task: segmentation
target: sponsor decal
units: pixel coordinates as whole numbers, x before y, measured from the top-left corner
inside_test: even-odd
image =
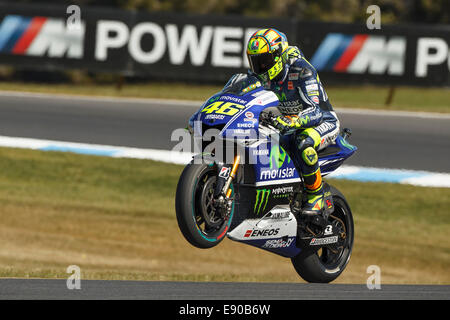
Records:
[[[291,159],[287,153],[282,147],[278,145],[274,145],[271,149],[270,154],[270,169],[277,168],[281,168],[287,159],[287,163],[290,163]]]
[[[256,197],[254,209],[254,212],[257,216],[261,211],[262,213],[265,209],[267,205],[269,197],[271,193],[271,190],[269,189],[260,189],[256,190]]]
[[[327,199],[326,202],[327,208],[330,209],[333,207],[333,204],[330,199]]]
[[[338,240],[338,236],[331,236],[333,237],[321,238],[312,238],[312,239],[309,245],[314,246],[318,245],[318,246],[322,245],[326,245],[336,243]]]
[[[306,94],[309,96],[318,96],[319,95],[319,91],[310,91]]]
[[[248,112],[245,112],[245,117],[249,119],[253,119],[254,118],[254,114],[250,111],[246,111]]]
[[[406,44],[406,38],[403,36],[395,36],[389,37],[377,35],[360,34],[356,35],[350,35],[338,33],[329,33],[321,43],[311,59],[311,64],[315,66],[318,71],[322,70],[329,71],[362,74],[366,73],[373,74],[403,75],[404,71]]]
[[[213,114],[209,114],[205,116],[205,119],[211,119],[222,120],[226,117],[223,115]]]
[[[239,128],[254,128],[254,122],[250,122],[245,123],[238,123],[237,126]]]
[[[269,150],[267,149],[262,149],[260,150],[253,150],[252,153],[253,155],[258,156],[265,156],[269,155]]]
[[[291,186],[289,187],[280,187],[273,189],[272,190],[272,197],[276,199],[277,198],[286,198],[290,195],[289,194],[293,193],[293,187]]]
[[[318,91],[318,85],[317,83],[315,84],[306,85],[306,87],[305,87],[307,92],[314,91]]]
[[[280,229],[281,228],[278,228],[274,229],[250,229],[245,232],[244,237],[246,238],[261,237],[274,236],[278,234]]]
[[[336,126],[335,125],[328,122],[325,122],[315,128],[314,129],[322,135],[323,135],[329,131],[334,130]]]
[[[196,66],[210,65],[214,67],[236,68],[249,67],[247,58],[242,54],[242,50],[247,44],[249,38],[258,29],[254,28],[245,28],[234,26],[217,26],[205,25],[200,28],[193,24],[186,24],[178,27],[175,23],[158,24],[151,21],[144,21],[131,26],[122,21],[108,20],[104,19],[97,22],[95,53],[95,60],[104,61],[109,59],[112,52],[126,48],[134,61],[141,64],[154,64],[167,57],[171,65],[182,65],[186,63]],[[153,38],[153,45],[149,48],[142,46],[144,36]]]
[[[246,104],[246,101],[242,99],[235,97],[226,95],[219,97],[219,100],[226,101],[230,101],[234,102],[238,104],[240,104],[243,106],[238,106],[242,109],[243,109],[245,104]]]
[[[85,30],[85,24],[82,20],[75,28],[67,26],[65,19],[50,18],[38,16],[34,17],[30,17],[15,15],[6,15],[0,25],[0,52],[16,55],[39,56],[41,57],[46,56],[53,58],[64,58],[79,59],[83,58],[83,46]]]
[[[319,104],[320,101],[318,96],[314,96],[311,98],[314,103]]]
[[[271,170],[262,170],[260,174],[260,180],[280,179],[286,178],[290,178],[294,177],[295,173],[295,169],[293,168],[283,168],[285,169]]]
[[[280,104],[281,107],[295,107],[302,106],[302,104],[300,100],[298,98],[297,100],[285,101],[281,101]]]
[[[332,225],[327,225],[327,227],[325,229],[324,233],[325,237],[327,235],[331,235],[332,233],[333,228]]]
[[[276,87],[275,90],[276,90],[275,93],[277,97],[280,102],[284,102],[287,101],[287,98],[285,93],[283,92],[279,93],[280,88],[278,87]]]
[[[232,116],[239,112],[240,111],[246,107],[243,105],[231,102],[216,101],[204,107],[201,112],[207,114],[218,114],[223,115]]]
[[[270,152],[270,165],[268,169],[261,170],[260,175],[260,180],[264,180],[280,178],[290,178],[294,176],[295,172],[295,168],[288,168],[280,169],[285,163],[290,163],[291,159],[287,153],[282,147],[278,145],[274,145]]]
[[[348,149],[351,150],[352,150],[356,149],[356,147],[350,144],[344,139],[342,139],[341,142],[342,146],[343,146]]]
[[[293,243],[294,239],[295,238],[290,238],[286,240],[280,239],[272,240],[267,240],[263,246],[261,247],[266,248],[284,248],[288,247]]]
[[[284,114],[297,114],[301,112],[302,110],[302,104],[294,105],[289,104],[289,106],[284,106],[282,102],[278,107],[278,109]],[[299,102],[299,100],[296,100],[296,102]]]
[[[222,167],[221,172],[220,170],[219,177],[221,177],[226,179],[228,178],[231,171],[231,168],[226,167]]]
[[[290,217],[290,210],[286,210],[282,211],[278,211],[272,212],[271,211],[270,216],[267,217],[267,219],[274,220],[281,220],[286,219]]]
[[[259,81],[255,83],[250,85],[246,88],[243,89],[242,92],[245,93],[252,91],[259,87],[261,87],[261,83]]]
[[[259,40],[256,40],[252,42],[250,48],[252,50],[258,50],[259,46]]]
[[[293,186],[288,186],[286,187],[279,187],[272,190],[273,194],[276,195],[284,194],[288,194],[293,192]]]
[[[298,80],[299,76],[299,73],[290,73],[288,76],[288,80]]]
[[[255,130],[249,129],[235,129],[233,130],[228,130],[226,131],[231,131],[232,135],[240,135],[251,136],[255,136],[256,133]]]
[[[423,37],[418,39],[417,44],[417,55],[415,69],[415,76],[420,78],[429,76],[428,75],[429,66],[433,66],[440,65],[444,68],[446,63],[448,67],[449,72],[450,70],[450,49],[448,44],[448,40],[442,38],[436,37]]]
[[[288,87],[287,85],[288,89],[289,90],[294,90],[294,86],[292,81],[288,81]]]

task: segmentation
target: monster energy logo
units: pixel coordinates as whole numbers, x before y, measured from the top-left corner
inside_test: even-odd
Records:
[[[254,212],[255,212],[257,216],[261,211],[264,211],[267,205],[269,197],[271,193],[271,190],[269,189],[258,189],[260,190],[256,190],[256,199],[254,208]]]

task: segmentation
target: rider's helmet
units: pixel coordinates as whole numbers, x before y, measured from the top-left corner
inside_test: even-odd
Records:
[[[247,56],[251,70],[261,80],[266,83],[275,78],[284,70],[286,61],[283,54],[285,53],[288,47],[288,44],[286,35],[275,29],[270,28],[266,29],[262,29],[255,32],[249,39],[247,47]]]

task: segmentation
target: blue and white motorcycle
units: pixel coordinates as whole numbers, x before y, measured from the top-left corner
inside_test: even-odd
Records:
[[[187,241],[197,248],[212,248],[226,238],[254,246],[291,259],[296,272],[307,282],[327,283],[336,279],[344,270],[350,259],[354,237],[354,224],[350,207],[342,193],[325,182],[325,207],[322,213],[315,216],[304,216],[298,213],[304,199],[303,182],[290,157],[283,147],[283,139],[267,120],[278,104],[278,99],[275,94],[262,88],[258,82],[244,75],[238,75],[231,78],[223,90],[210,98],[190,120],[189,129],[202,149],[185,168],[179,180],[176,193],[176,214],[179,227]],[[318,152],[322,177],[335,170],[358,149],[346,141],[351,131],[344,128],[344,133],[338,136],[334,144]]]

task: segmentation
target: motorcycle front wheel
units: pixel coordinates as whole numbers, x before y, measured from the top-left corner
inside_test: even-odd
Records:
[[[218,211],[213,207],[213,199],[215,186],[217,178],[217,170],[215,165],[207,164],[197,164],[191,163],[186,166],[181,175],[177,187],[175,202],[176,215],[179,228],[185,238],[189,243],[198,248],[210,248],[215,246],[223,240],[230,225],[234,210],[234,203],[229,218],[224,219]]]

